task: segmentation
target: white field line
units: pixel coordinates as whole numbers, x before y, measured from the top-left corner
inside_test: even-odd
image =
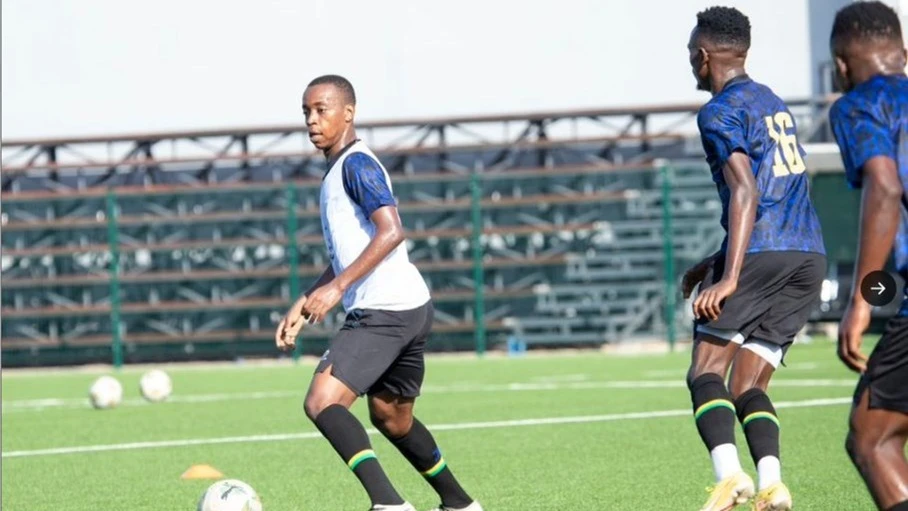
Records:
[[[676,377],[684,378],[687,373],[687,368],[674,368],[672,369],[648,370],[641,373],[644,378],[653,378]],[[800,371],[812,371],[819,368],[820,364],[813,362],[798,362],[794,363],[788,364],[783,368],[787,371],[791,370]]]
[[[313,439],[322,436],[317,432],[278,434],[175,440],[63,447],[57,448],[2,452],[2,458],[13,458],[49,456],[98,452],[123,451],[205,445],[268,442]],[[427,426],[434,431],[454,431],[480,429],[506,428],[549,425],[574,424],[689,416],[693,413],[689,408],[669,410],[599,415],[535,418],[511,420],[441,424]],[[797,401],[788,401],[775,403],[776,408],[800,408],[849,404],[853,399],[844,398],[817,399]],[[379,434],[377,430],[369,429],[368,434],[373,435]]]
[[[424,394],[509,392],[617,389],[629,390],[686,388],[686,382],[678,380],[632,380],[628,381],[589,381],[558,383],[528,383],[478,384],[474,383],[443,386],[427,385],[423,387]],[[167,399],[169,403],[201,403],[271,399],[302,398],[305,391],[270,391],[239,393],[226,393],[187,395],[174,395]],[[88,407],[88,402],[87,398],[58,398],[3,401],[2,413],[26,411],[42,411],[50,409],[75,409]],[[781,379],[772,380],[771,388],[790,387],[820,387],[853,388],[857,381],[849,379]],[[140,398],[123,399],[120,406],[146,406],[151,404]]]

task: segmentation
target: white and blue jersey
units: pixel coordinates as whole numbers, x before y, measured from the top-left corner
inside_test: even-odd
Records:
[[[335,275],[339,275],[360,256],[375,234],[376,228],[370,218],[375,211],[384,206],[396,206],[389,175],[377,158],[362,141],[357,140],[346,148],[331,165],[322,182],[320,198],[320,209],[323,235]],[[412,310],[425,305],[430,299],[429,289],[419,271],[410,261],[405,243],[401,243],[369,273],[347,289],[341,301],[346,312],[356,309],[374,309],[390,311]]]

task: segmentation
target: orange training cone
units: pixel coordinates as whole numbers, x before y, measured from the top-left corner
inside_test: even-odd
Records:
[[[181,479],[187,480],[208,479],[219,479],[223,477],[223,474],[219,471],[211,466],[206,464],[198,464],[190,467],[181,475]]]

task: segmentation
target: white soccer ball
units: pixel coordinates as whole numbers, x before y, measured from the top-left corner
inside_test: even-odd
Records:
[[[98,378],[90,387],[89,395],[92,406],[98,409],[106,409],[115,407],[121,403],[123,394],[123,388],[119,381],[114,377],[105,375]]]
[[[233,479],[219,481],[211,485],[203,495],[198,505],[197,511],[262,511],[262,505],[258,496],[254,489],[244,482]]]
[[[169,376],[166,372],[159,370],[152,370],[145,373],[140,380],[140,392],[145,399],[152,402],[159,402],[163,401],[169,397],[172,391],[172,382]]]

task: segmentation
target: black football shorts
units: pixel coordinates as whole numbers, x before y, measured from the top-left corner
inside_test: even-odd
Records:
[[[369,309],[354,309],[349,312],[342,327],[330,342],[327,350],[316,368],[316,373],[324,372],[330,365],[332,375],[341,381],[358,395],[375,394],[386,390],[401,397],[414,398],[419,396],[425,373],[424,352],[433,322],[434,309],[431,301],[421,307],[405,311],[392,311]]]
[[[861,376],[855,392],[854,401],[856,406],[865,390],[869,390],[869,408],[884,409],[908,414],[908,317],[893,317],[887,324],[883,334],[868,360],[866,372]]]
[[[780,346],[785,351],[793,342],[794,338],[806,323],[813,308],[819,302],[819,293],[826,274],[827,261],[823,254],[789,251],[746,254],[737,289],[723,304],[718,319],[713,322],[703,318],[696,321],[696,327],[706,326],[706,330],[715,330],[737,333],[734,340],[740,344],[753,340],[770,345]],[[700,286],[701,291],[721,280],[724,269],[725,260],[723,256],[718,258],[709,270]]]

